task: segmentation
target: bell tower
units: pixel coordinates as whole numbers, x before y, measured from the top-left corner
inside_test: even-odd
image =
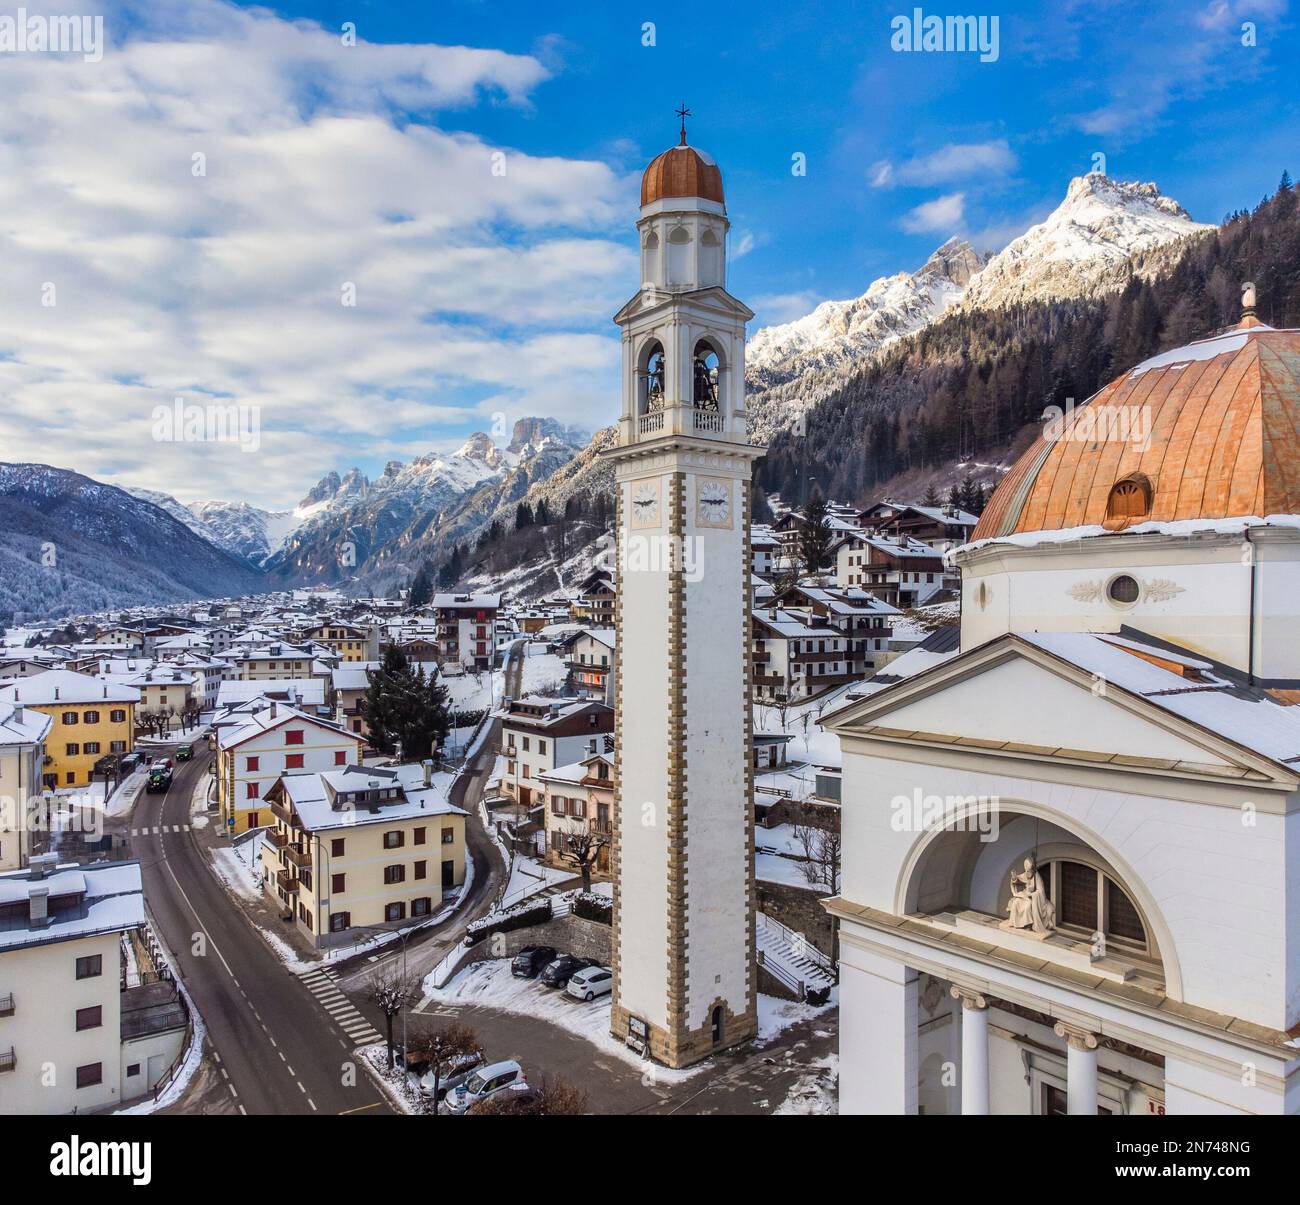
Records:
[[[617,445],[606,453],[615,470],[620,575],[616,617],[619,663],[615,703],[619,763],[613,845],[615,878],[613,1032],[668,1066],[682,1067],[754,1036],[756,1027],[750,672],[749,510],[752,463],[764,450],[748,440],[744,392],[744,325],[754,314],[726,291],[726,211],[720,170],[710,157],[686,143],[684,112],[681,142],[654,159],[643,175],[639,229],[642,287],[614,318],[622,330],[622,404]]]

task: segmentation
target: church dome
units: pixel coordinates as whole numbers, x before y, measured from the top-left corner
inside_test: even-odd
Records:
[[[1117,531],[1142,523],[1207,520],[1300,513],[1300,329],[1276,330],[1248,315],[1237,327],[1150,358],[1125,373],[1040,435],[996,488],[972,536],[972,540],[1091,526]]]
[[[654,158],[646,168],[642,178],[641,197],[642,207],[664,198],[683,197],[698,198],[725,205],[721,174],[716,162],[706,153],[688,145],[683,141],[681,145],[672,147]]]

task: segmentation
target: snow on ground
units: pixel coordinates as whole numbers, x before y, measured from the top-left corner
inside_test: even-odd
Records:
[[[839,1062],[838,1056],[832,1054],[816,1060],[811,1065],[815,1070],[797,1080],[780,1106],[774,1111],[774,1115],[834,1115],[838,1113],[838,1084]]]
[[[443,675],[440,680],[448,691],[449,705],[460,711],[482,710],[491,708],[497,676],[492,670],[478,673],[467,672],[459,675]]]
[[[425,979],[423,989],[427,1000],[453,1006],[486,1008],[550,1022],[586,1040],[605,1053],[611,1054],[634,1066],[641,1067],[661,1082],[683,1082],[713,1066],[711,1059],[683,1070],[666,1069],[642,1058],[609,1033],[611,1004],[610,996],[600,997],[589,1003],[572,999],[565,991],[544,988],[537,979],[516,978],[511,974],[509,958],[475,963],[460,972],[442,989],[435,987],[431,976]],[[524,1059],[525,1077],[529,1069]]]
[[[522,693],[526,695],[539,693],[558,694],[563,690],[568,671],[564,661],[559,655],[547,652],[547,645],[539,643],[530,643],[525,646],[521,682]]]
[[[805,875],[802,863],[779,855],[756,853],[755,860],[755,871],[757,879],[810,890],[815,889]]]
[[[758,993],[758,1026],[757,1041],[762,1042],[770,1041],[780,1035],[784,1030],[838,1008],[838,987],[833,987],[826,1004],[819,1006],[779,998]]]
[[[261,862],[260,855],[263,833],[260,829],[254,836],[239,843],[214,848],[210,852],[214,870],[228,889],[241,898],[256,901],[261,899]]]
[[[577,877],[577,873],[570,867],[558,868],[546,865],[535,859],[516,855],[511,870],[511,875],[504,894],[502,906],[510,906],[544,890],[551,885],[562,883]]]

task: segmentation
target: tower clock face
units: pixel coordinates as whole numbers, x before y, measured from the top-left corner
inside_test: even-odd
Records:
[[[697,523],[702,526],[727,528],[732,524],[732,489],[730,481],[710,478],[701,478],[698,483],[697,494]]]
[[[644,481],[633,485],[631,491],[631,526],[639,528],[658,527],[660,512],[660,494],[658,481]]]

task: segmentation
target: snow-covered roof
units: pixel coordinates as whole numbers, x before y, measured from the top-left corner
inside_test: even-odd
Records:
[[[449,803],[445,796],[451,777],[445,774],[433,776],[430,786],[425,787],[423,767],[417,763],[392,767],[368,767],[352,765],[344,769],[320,773],[284,774],[279,781],[305,828],[314,831],[429,816],[468,815],[463,810]],[[339,795],[369,789],[372,785],[381,789],[396,788],[402,792],[398,799],[375,804],[373,808],[367,805],[334,807],[331,801]]]
[[[21,711],[11,702],[0,702],[0,746],[20,744],[30,744],[44,740],[53,724],[53,717],[38,711],[25,709]]]
[[[324,704],[325,698],[325,682],[319,678],[303,679],[231,681],[223,681],[218,688],[217,705],[224,708],[259,698],[281,700],[287,700],[292,693],[300,703],[308,706]]]
[[[77,905],[49,908],[48,923],[33,928],[28,911],[0,918],[0,949],[10,949],[135,928],[145,922],[143,889],[139,864],[134,861],[95,866],[63,866],[45,874],[43,878],[33,880],[31,867],[0,876],[0,905],[25,903],[34,890],[46,889],[50,900],[72,896],[78,897]]]
[[[305,722],[337,732],[339,736],[349,738],[361,743],[364,739],[337,726],[284,703],[279,703],[249,714],[239,724],[218,730],[218,743],[222,749],[230,749],[254,737],[292,722]]]
[[[35,706],[63,703],[83,704],[109,702],[138,703],[141,697],[138,690],[67,670],[59,669],[13,680],[0,687],[0,699]]]
[[[778,636],[785,638],[803,639],[816,637],[835,638],[842,638],[844,634],[837,629],[805,616],[800,612],[781,608],[762,609],[753,610],[753,619]]]
[[[1136,652],[1179,662],[1179,654],[1104,634],[1057,632],[1014,633],[1021,639],[1121,689],[1140,696],[1157,707],[1295,770],[1300,763],[1300,707],[1282,705],[1262,690],[1241,685],[1216,672],[1198,668],[1207,663],[1191,662],[1198,675],[1191,678],[1153,664]]]
[[[369,674],[380,667],[380,662],[348,662],[335,667],[331,673],[332,686],[336,690],[365,690],[369,685]]]
[[[1269,527],[1300,529],[1300,514],[1274,514],[1262,517],[1254,516],[1223,518],[1201,518],[1167,521],[1150,521],[1126,527],[1121,531],[1111,531],[1100,525],[1089,525],[1066,528],[1012,533],[1007,535],[985,537],[960,546],[954,553],[966,554],[990,545],[1010,545],[1023,548],[1062,543],[1070,543],[1097,537],[1120,539],[1135,535],[1154,534],[1186,537],[1206,534],[1239,535],[1252,528]]]

